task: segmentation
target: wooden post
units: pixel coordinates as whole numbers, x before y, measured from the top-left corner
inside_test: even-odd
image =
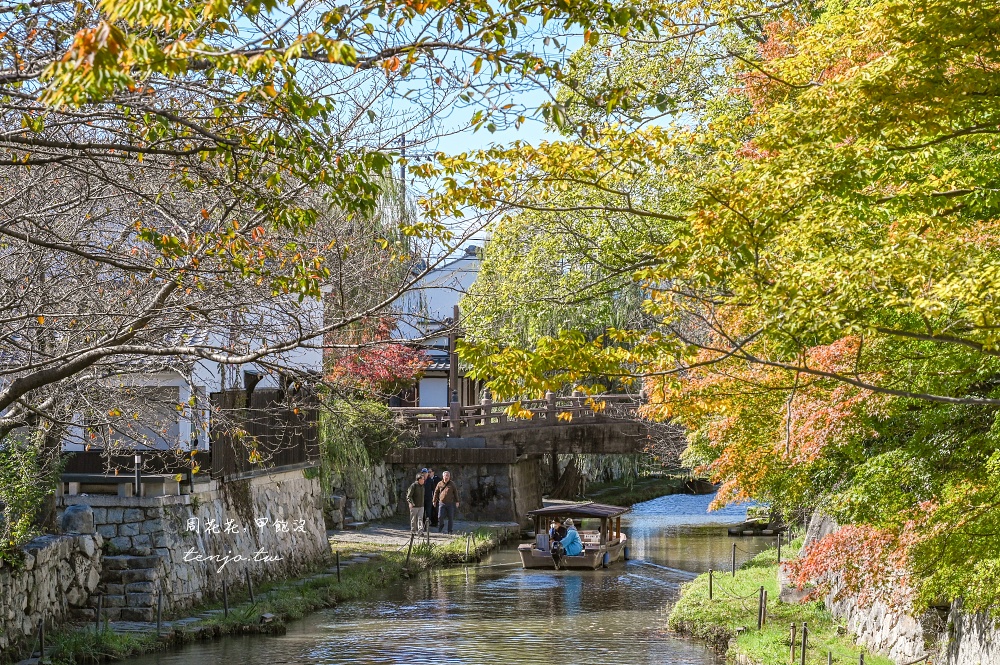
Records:
[[[336,552],[336,568],[338,585],[341,581],[341,574],[340,557],[340,553],[338,549]]]
[[[758,617],[757,624],[757,629],[760,630],[762,629],[764,620],[763,615],[764,615],[765,591],[764,587],[760,585],[759,592]]]
[[[255,604],[255,600],[252,582],[249,569],[245,567],[245,575],[247,586],[248,592],[248,596],[251,604]]]
[[[790,663],[794,665],[795,661],[796,647],[796,624],[792,623],[790,627],[790,631],[791,635],[790,640]]]
[[[763,594],[763,601],[761,611],[762,609],[762,626],[766,625],[767,617],[767,607],[768,593],[766,589],[764,589]]]
[[[777,541],[777,561],[779,565],[781,562],[781,534],[779,530]]]
[[[228,587],[227,582],[225,578],[223,578],[223,590],[224,612],[224,616],[228,618],[229,612]]]
[[[802,635],[801,656],[800,665],[805,665],[806,661],[807,639],[808,632],[807,623],[803,621],[802,631]]]
[[[619,515],[616,519],[616,537],[619,542],[621,541],[621,518]]]
[[[555,425],[557,421],[556,394],[551,391],[547,391],[545,395],[546,403],[546,420],[548,425]]]
[[[859,658],[859,665],[864,665],[864,654],[865,653],[861,652]]]
[[[734,541],[732,551],[732,577],[735,577],[736,565],[736,557],[737,547]]]
[[[452,436],[459,436],[461,432],[461,405],[458,399],[457,392],[453,391],[450,396],[449,411],[449,431]]]
[[[481,416],[483,417],[482,424],[485,425],[489,425],[492,423],[493,401],[489,396],[489,392],[481,401]]]
[[[832,656],[832,651],[828,651],[828,665],[832,665],[833,661]]]
[[[709,600],[713,600],[713,577],[714,571],[710,568],[708,572],[709,574]]]

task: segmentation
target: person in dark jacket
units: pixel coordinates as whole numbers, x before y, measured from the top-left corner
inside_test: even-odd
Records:
[[[422,473],[417,473],[414,482],[409,486],[406,496],[410,514],[411,533],[418,533],[421,529],[424,522],[423,518],[424,514],[424,493],[423,486],[425,482],[425,475]]]
[[[550,542],[559,542],[566,536],[567,530],[559,521],[553,520],[550,525],[549,534],[549,538]]]
[[[442,475],[442,479],[437,485],[434,492],[434,503],[438,510],[438,526],[439,532],[444,532],[445,520],[447,520],[449,534],[453,533],[453,526],[456,510],[460,506],[459,491],[457,485],[452,481],[450,472],[444,471]]]
[[[425,474],[424,491],[424,518],[430,522],[430,527],[437,527],[438,523],[437,511],[434,505],[434,492],[438,483],[441,481],[441,478],[435,475],[433,468],[422,469]]]

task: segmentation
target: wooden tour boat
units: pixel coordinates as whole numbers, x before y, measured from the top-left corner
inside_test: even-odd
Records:
[[[589,503],[555,505],[528,512],[534,519],[536,537],[534,543],[521,544],[518,549],[524,568],[556,568],[549,544],[548,527],[552,519],[573,518],[585,549],[580,555],[572,556],[561,555],[559,563],[560,568],[593,569],[610,564],[622,558],[627,538],[621,531],[621,515],[628,512],[630,508],[587,502]],[[587,529],[586,526],[595,526],[595,520],[599,523],[599,529]]]

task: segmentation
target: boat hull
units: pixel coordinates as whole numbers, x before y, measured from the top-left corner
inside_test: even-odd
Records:
[[[560,559],[560,568],[573,569],[586,569],[593,570],[603,566],[605,554],[607,554],[609,564],[622,559],[627,537],[623,534],[621,540],[605,547],[591,548],[586,549],[582,554],[575,556],[569,556],[563,555]],[[518,550],[524,568],[539,569],[554,569],[555,565],[550,551],[540,550],[533,544],[521,544]]]

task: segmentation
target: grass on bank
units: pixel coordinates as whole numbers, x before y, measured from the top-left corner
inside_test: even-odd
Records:
[[[105,625],[96,634],[92,627],[86,630],[58,631],[50,637],[51,642],[46,645],[46,661],[58,665],[69,665],[73,663],[97,663],[122,659],[147,653],[157,649],[157,641],[155,635],[134,633],[116,633]]]
[[[585,493],[587,498],[605,504],[627,506],[651,500],[662,496],[685,492],[685,483],[689,478],[689,474],[679,472],[660,476],[639,477],[628,484],[622,480],[600,483],[587,484]]]
[[[881,656],[871,655],[858,646],[820,601],[797,604],[778,603],[777,552],[773,549],[763,552],[745,564],[733,577],[728,573],[717,572],[714,577],[714,600],[708,600],[708,574],[704,574],[684,586],[680,597],[670,614],[668,625],[673,630],[702,639],[723,650],[741,627],[749,629],[738,637],[729,652],[729,660],[739,654],[760,665],[777,665],[790,662],[790,624],[796,623],[796,664],[800,662],[801,624],[806,621],[809,629],[806,663],[810,665],[826,665],[829,651],[833,653],[833,663],[857,664],[861,653],[865,652],[865,663],[872,665],[892,665],[892,661]],[[761,586],[767,590],[767,623],[761,631],[757,630],[758,593]],[[800,541],[787,548],[792,551]]]
[[[505,529],[486,527],[479,527],[469,535],[454,539],[446,544],[431,548],[429,551],[422,545],[421,554],[430,558],[432,565],[445,565],[475,561],[479,559],[488,552],[496,548],[509,537],[518,535]],[[468,544],[468,559],[466,554],[467,550]]]

